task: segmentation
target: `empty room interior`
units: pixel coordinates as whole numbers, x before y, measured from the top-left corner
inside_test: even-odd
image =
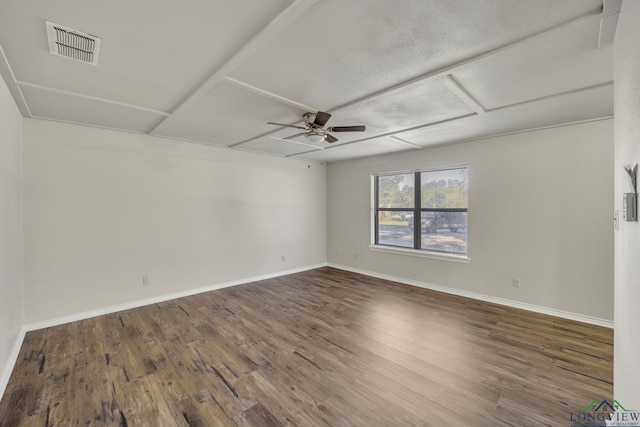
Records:
[[[636,185],[640,148],[640,0],[219,0],[207,2],[2,0],[0,12],[0,426],[545,426],[640,425],[640,380],[640,237]]]

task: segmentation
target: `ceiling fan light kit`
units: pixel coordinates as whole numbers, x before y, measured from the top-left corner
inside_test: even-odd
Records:
[[[320,143],[324,141],[331,143],[338,141],[338,139],[331,135],[329,132],[360,132],[365,131],[365,125],[347,126],[339,126],[324,128],[325,125],[331,116],[330,113],[318,111],[320,112],[314,113],[308,112],[302,115],[305,125],[304,127],[301,126],[285,124],[273,122],[268,122],[268,124],[294,128],[304,130],[305,132],[290,136],[282,139],[292,139],[304,135],[307,140],[314,143]]]
[[[325,136],[317,134],[306,134],[305,136],[307,140],[308,140],[313,143],[320,143],[325,140]]]
[[[312,127],[310,131],[306,132],[304,135],[307,140],[314,143],[320,143],[325,140],[327,135],[320,128],[316,128]],[[306,121],[306,116],[305,118],[305,123]]]

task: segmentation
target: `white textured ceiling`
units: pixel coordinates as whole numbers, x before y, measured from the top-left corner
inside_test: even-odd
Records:
[[[0,71],[24,116],[105,127],[317,161],[333,161],[407,150],[504,133],[612,116],[613,112],[612,43],[620,0],[230,0],[178,2],[166,0],[108,1],[88,4],[85,0],[1,0],[0,5]],[[80,63],[48,53],[46,20],[102,38],[102,46],[97,67]],[[336,133],[337,143],[311,143],[303,136],[285,140],[299,131],[266,124],[270,121],[300,125],[304,112],[331,111],[329,126],[366,125],[366,132]]]

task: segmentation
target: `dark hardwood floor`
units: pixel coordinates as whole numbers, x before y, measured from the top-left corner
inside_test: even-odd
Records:
[[[403,285],[330,268],[320,269],[221,290],[28,333],[0,407],[0,426],[480,426],[571,426],[570,415],[593,401],[612,398],[612,330]]]

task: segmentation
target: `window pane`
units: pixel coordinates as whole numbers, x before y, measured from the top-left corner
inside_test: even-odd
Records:
[[[422,231],[421,240],[421,249],[460,254],[467,254],[467,212],[423,212],[421,215],[421,227]]]
[[[412,211],[378,211],[378,244],[389,245],[414,248],[413,229],[413,215]]]
[[[408,208],[413,209],[414,205],[414,174],[402,174],[398,175],[378,176],[378,207],[383,208]]]
[[[468,181],[467,172],[467,168],[455,169],[421,172],[421,208],[467,208],[467,185]]]

